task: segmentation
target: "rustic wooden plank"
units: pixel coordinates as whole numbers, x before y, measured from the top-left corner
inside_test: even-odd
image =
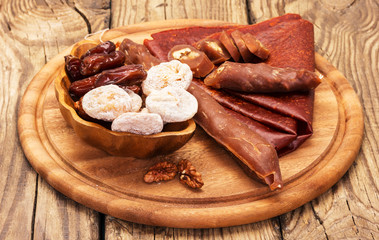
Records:
[[[36,209],[34,229],[34,239],[96,239],[100,238],[99,213],[91,209],[85,207],[65,197],[61,194],[50,187],[43,179],[39,178],[38,189],[38,197],[36,201]],[[42,8],[40,5],[36,6],[39,12],[42,9],[48,13],[49,9],[54,14],[40,14],[49,20],[44,24],[53,27],[41,29],[50,31],[43,32],[47,37],[43,44],[46,62],[57,54],[81,39],[89,33],[108,27],[108,22],[109,12],[106,7],[87,1],[72,2],[68,5],[60,2],[52,1]],[[55,219],[55,221],[50,221],[50,219]]]
[[[0,59],[1,124],[0,141],[1,150],[0,155],[0,192],[1,198],[0,217],[0,239],[40,239],[44,238],[55,239],[69,238],[96,239],[99,231],[98,222],[98,213],[80,205],[58,193],[42,180],[30,166],[23,154],[18,140],[16,127],[17,121],[17,106],[27,86],[34,75],[55,55],[79,40],[88,33],[85,21],[78,11],[64,3],[56,1],[2,1],[0,15],[0,39],[2,43],[0,47],[1,52]],[[105,21],[101,24],[96,20],[94,24],[94,29],[103,29]],[[93,10],[97,13],[103,10]]]
[[[95,211],[86,207],[67,198],[55,190],[42,179],[39,177],[38,191],[34,229],[34,239],[99,239],[99,214]]]
[[[106,217],[105,226],[106,226],[105,233],[105,239],[158,239],[232,239],[280,239],[280,236],[277,231],[273,231],[268,226],[279,231],[279,222],[275,220],[276,221],[269,220],[258,222],[254,224],[249,224],[232,227],[221,228],[203,229],[182,229],[150,226],[128,222],[112,217]]]
[[[221,20],[229,22],[244,24],[248,23],[247,8],[245,2],[232,0],[214,1],[204,1],[206,0],[198,1],[165,1],[157,0],[135,1],[121,1],[112,1],[111,27],[113,28],[130,24],[134,24],[144,22],[171,19],[208,19]]]
[[[30,239],[32,235],[33,212],[37,178],[36,174],[25,159],[17,136],[17,109],[21,95],[28,83],[27,77],[36,72],[31,63],[22,60],[28,57],[29,48],[26,43],[27,34],[17,34],[18,30],[14,23],[15,20],[20,21],[22,16],[16,19],[13,15],[10,2],[2,2],[0,14],[0,39],[1,43],[0,48],[1,53],[0,58],[0,108],[1,112],[0,117],[1,121],[0,132],[0,209],[0,239]]]
[[[339,1],[250,1],[250,7],[253,19],[261,20],[270,18],[279,14],[292,12],[301,14],[303,18],[310,20],[315,26],[315,38],[316,50],[323,55],[346,76],[350,83],[357,92],[364,109],[366,128],[362,147],[356,161],[342,180],[333,188],[315,200],[303,207],[281,217],[284,237],[290,239],[301,236],[314,236],[320,238],[334,239],[349,238],[378,238],[379,232],[377,226],[379,222],[378,214],[379,204],[377,196],[378,188],[378,180],[374,176],[378,175],[378,123],[378,91],[379,83],[375,80],[379,77],[378,62],[379,37],[377,24],[379,7],[374,1],[339,0]],[[307,232],[311,235],[303,235]]]
[[[77,0],[73,1],[67,1],[68,6],[78,13],[87,26],[87,33],[94,33],[103,29],[109,28],[110,24],[110,9],[111,1],[105,0],[98,1],[84,0]],[[77,35],[77,37],[82,37],[82,35]],[[80,28],[83,29],[82,24],[81,24]]]
[[[328,222],[329,215],[338,213],[337,209],[341,208],[358,227],[354,231],[377,239],[377,232],[371,230],[379,222],[377,218],[378,200],[376,196],[378,181],[374,176],[378,175],[378,101],[378,83],[374,81],[378,76],[378,26],[370,25],[378,22],[374,13],[379,11],[376,4],[370,1],[363,3],[359,1],[338,1],[328,5],[325,1],[321,1],[324,5],[315,12],[313,8],[319,4],[316,0],[309,3],[302,1],[251,1],[255,5],[248,8],[257,14],[251,14],[250,19],[259,21],[288,12],[297,12],[311,20],[320,20],[316,34],[316,41],[319,51],[344,73],[360,95],[366,114],[366,135],[361,153],[356,163],[342,181],[334,188],[316,200],[292,213],[281,217],[285,238],[293,238],[302,232],[306,236],[307,231],[326,227],[326,232],[335,232],[331,225],[339,223],[334,219]],[[70,33],[62,31],[56,33],[55,39],[59,44],[54,44],[47,41],[49,27],[55,30],[60,23],[48,20],[51,26],[43,23],[47,14],[41,11],[56,11],[56,5],[47,1],[52,7],[42,10],[40,4],[38,9],[33,2],[14,3],[10,11],[11,1],[1,3],[0,21],[1,25],[0,36],[4,43],[0,48],[5,54],[0,59],[2,71],[0,89],[2,93],[0,142],[1,152],[0,173],[1,202],[0,215],[8,217],[0,219],[0,238],[18,239],[30,238],[31,231],[18,226],[32,226],[32,211],[29,211],[33,204],[35,186],[29,182],[36,182],[36,176],[24,159],[18,144],[15,123],[18,100],[31,78],[45,62],[45,55],[37,52],[41,50],[40,45],[43,38],[44,50],[52,53],[46,55],[46,61],[70,44],[61,42],[68,38],[75,42],[88,32],[88,24],[71,9],[69,14],[63,14],[68,22],[76,27],[65,27]],[[135,1],[132,6],[138,10],[129,11],[127,7],[121,10],[135,14],[125,18],[126,13],[113,16],[111,26],[117,26],[166,18],[157,18],[166,5],[159,2],[154,6],[158,9],[157,13],[148,11],[145,4]],[[205,2],[203,6],[215,7],[198,15],[203,17],[224,20],[229,19],[228,10],[214,10],[222,4]],[[205,230],[207,236],[231,236],[225,234],[229,228]],[[108,24],[92,23],[93,18],[88,17],[92,32],[107,27]],[[178,236],[199,236],[202,231],[188,230],[179,231]],[[153,228],[153,231],[148,230],[146,235],[138,233],[132,236],[151,236],[150,233],[160,236],[161,228]],[[78,2],[76,6],[82,13],[89,14],[84,9],[86,5]],[[241,12],[230,10],[238,23]],[[165,228],[163,236],[167,233],[169,239],[174,230]],[[192,4],[184,4],[184,10],[191,12]],[[117,9],[118,1],[113,1],[112,8]],[[242,228],[234,227],[232,231],[236,234]],[[35,26],[41,26],[44,31],[36,30]],[[268,13],[263,10],[264,6],[268,6]],[[357,28],[361,30],[355,33],[351,30]],[[147,1],[149,9],[153,1]],[[142,229],[146,227],[142,225],[135,228]],[[333,19],[330,24],[325,19]],[[165,15],[174,16],[177,12]],[[9,91],[12,87],[19,90]],[[364,8],[356,7],[367,4]],[[321,233],[320,238],[327,237]],[[232,10],[234,5],[228,4]],[[5,59],[5,55],[13,60]],[[327,236],[331,238],[341,235]],[[308,223],[314,226],[308,228]],[[29,46],[28,37],[32,45]],[[39,181],[39,185],[46,184]],[[305,224],[298,224],[301,220]],[[189,18],[193,16],[186,13]],[[36,18],[30,23],[31,18]],[[125,19],[129,20],[121,24]],[[274,224],[275,229],[279,226]],[[115,236],[125,236],[120,234]]]

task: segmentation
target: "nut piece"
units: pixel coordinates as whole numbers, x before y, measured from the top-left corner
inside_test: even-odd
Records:
[[[166,181],[173,179],[176,175],[178,171],[178,170],[177,166],[173,163],[168,161],[163,161],[165,162],[160,162],[149,168],[148,172],[146,173],[144,177],[144,181],[147,183]]]
[[[204,185],[204,183],[201,177],[201,174],[197,172],[194,166],[187,160],[183,160],[178,163],[178,168],[180,176],[179,175],[180,182],[186,184],[190,187],[195,189],[200,188]]]

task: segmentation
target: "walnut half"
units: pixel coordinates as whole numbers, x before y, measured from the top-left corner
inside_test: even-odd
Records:
[[[144,181],[147,183],[166,181],[173,179],[176,175],[178,171],[177,165],[173,163],[168,161],[163,161],[165,162],[160,162],[149,168],[148,172],[146,173],[144,177]]]
[[[204,185],[204,183],[201,177],[201,174],[197,172],[194,166],[187,160],[183,160],[178,163],[178,168],[180,176],[179,175],[180,182],[184,183],[190,187],[195,189],[200,188]]]

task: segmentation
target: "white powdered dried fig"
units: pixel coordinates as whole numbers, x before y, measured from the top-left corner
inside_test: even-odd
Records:
[[[90,91],[83,96],[82,105],[83,109],[90,117],[101,120],[108,121],[112,121],[120,115],[124,113],[132,110],[132,99],[126,91],[119,87],[115,85],[106,85],[94,89]]]
[[[124,89],[131,98],[131,104],[132,104],[131,108],[131,112],[136,112],[140,111],[140,110],[142,106],[142,102],[143,102],[141,97],[137,94],[136,93],[129,89]]]
[[[177,60],[173,60],[173,61],[161,63],[161,64],[154,66],[148,70],[146,79],[142,83],[143,94],[147,95],[151,94],[153,91],[162,89],[168,86],[179,87],[184,89],[188,89],[193,77],[192,72],[190,68],[187,64],[184,64]]]
[[[115,119],[112,123],[111,127],[112,131],[134,133],[144,135],[149,135],[161,132],[163,128],[163,121],[160,115],[154,113],[134,112],[129,112],[121,115]]]
[[[198,106],[196,98],[191,94],[182,88],[166,87],[161,90],[157,91],[153,91],[146,99],[146,107],[150,112],[159,114],[162,118],[164,122],[180,122],[185,121],[192,118],[196,114]]]

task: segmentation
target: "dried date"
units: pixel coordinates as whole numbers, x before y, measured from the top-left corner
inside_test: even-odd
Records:
[[[81,56],[81,59],[83,59],[88,56],[95,54],[102,54],[100,53],[108,54],[115,51],[116,50],[116,46],[113,42],[109,41],[107,41],[105,42],[100,44],[93,48],[89,49],[86,53]]]
[[[148,172],[146,173],[144,177],[144,181],[147,183],[157,182],[170,180],[174,178],[177,174],[178,170],[177,166],[173,163],[168,161],[163,161],[165,162],[160,162],[149,168]]]
[[[140,86],[142,82],[146,77],[147,73],[146,72],[141,65],[126,65],[118,68],[107,70],[95,75],[88,77],[84,79],[73,82],[69,88],[69,92],[72,98],[76,100],[83,96],[89,91],[97,87],[112,84],[123,86]],[[140,89],[134,89],[138,91]]]
[[[77,100],[83,96],[89,91],[95,88],[95,83],[97,78],[99,74],[79,80],[72,83],[69,88],[69,93],[73,100]]]
[[[115,51],[108,54],[109,53],[99,53],[87,56],[88,57],[83,58],[81,64],[80,69],[80,73],[85,76],[88,76],[93,75],[102,71],[103,70],[115,68],[119,67],[123,65],[125,61],[125,55],[123,52],[119,51]]]
[[[84,78],[84,77],[80,72],[81,60],[77,57],[70,55],[68,55],[64,57],[65,59],[65,70],[66,74],[71,82],[73,82]]]
[[[127,86],[136,85],[140,85],[147,75],[147,72],[144,70],[142,65],[127,65],[117,68],[104,71],[99,75],[95,82],[95,87],[97,87],[111,84]]]
[[[187,160],[183,160],[178,163],[179,178],[180,182],[185,184],[194,189],[201,188],[204,184],[200,173],[197,172],[195,167],[194,167],[190,161]]]

